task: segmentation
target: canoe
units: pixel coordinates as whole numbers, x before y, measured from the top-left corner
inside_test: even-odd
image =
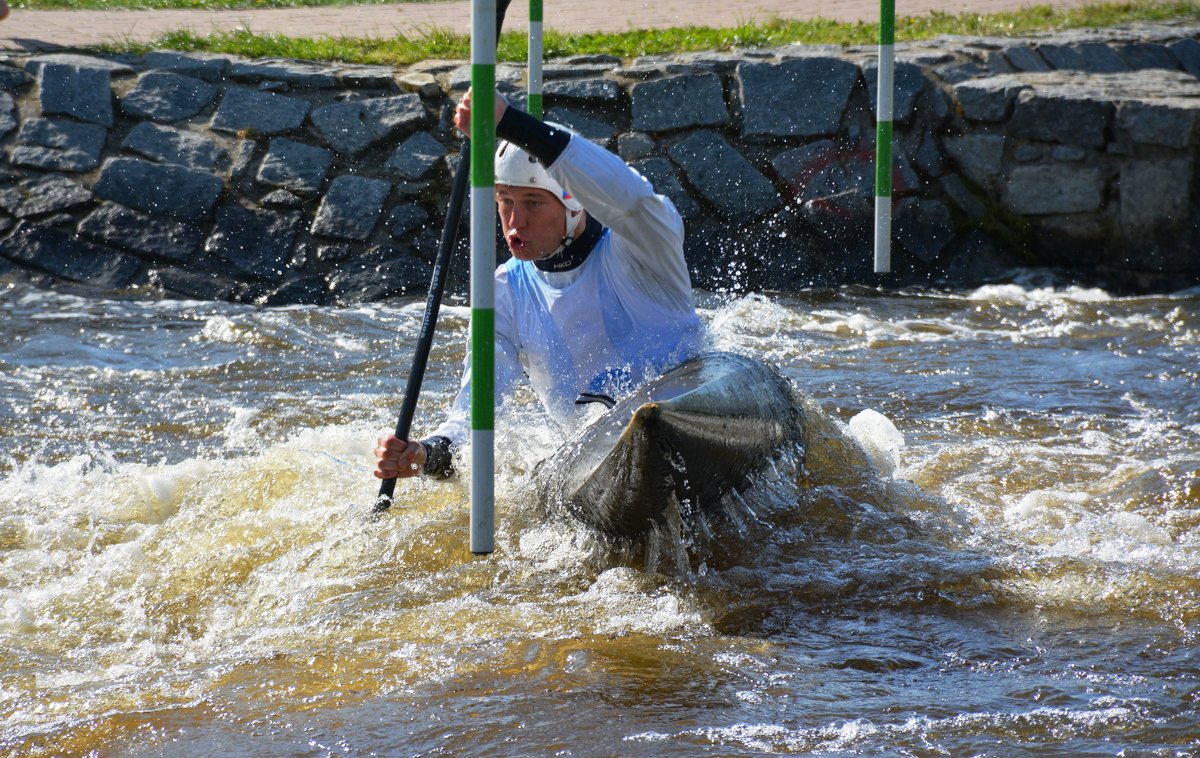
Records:
[[[733,353],[715,352],[698,355],[650,382],[614,406],[548,459],[538,471],[543,501],[613,538],[633,540],[667,523],[675,507],[685,523],[703,513],[709,523],[727,516],[725,498],[742,487],[787,443],[799,445],[802,416],[789,382],[767,363]]]

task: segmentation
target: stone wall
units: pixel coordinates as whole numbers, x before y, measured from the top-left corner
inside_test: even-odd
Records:
[[[1002,279],[1012,265],[1057,267],[1079,280],[1127,291],[1169,290],[1200,281],[1195,158],[1200,92],[1200,26],[1151,25],[1023,39],[954,37],[897,49],[893,276],[871,274],[876,64],[872,48],[788,47],[622,61],[601,56],[551,61],[545,67],[547,116],[616,151],[674,200],[689,223],[688,252],[697,286],[715,290],[793,289],[818,283],[939,281],[966,284]],[[131,58],[57,54],[0,56],[0,277],[121,291],[264,303],[349,303],[426,291],[459,144],[448,117],[470,74],[461,61],[428,61],[400,70],[159,51]],[[501,65],[496,78],[519,100],[524,69]],[[460,255],[453,266],[452,288],[465,289],[466,259]]]

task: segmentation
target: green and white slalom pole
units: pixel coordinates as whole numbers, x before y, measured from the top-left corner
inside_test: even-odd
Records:
[[[529,9],[528,51],[528,105],[527,112],[539,120],[543,119],[543,63],[544,49],[543,26],[543,0],[530,0]]]
[[[470,289],[471,311],[469,344],[471,369],[470,421],[471,425],[470,548],[473,554],[493,553],[495,537],[495,453],[494,449],[495,395],[495,315],[496,217],[494,192],[496,35],[497,31],[496,0],[472,0],[472,51],[470,131],[471,136],[470,253]]]
[[[892,166],[894,54],[895,0],[881,0],[877,87],[877,112],[874,245],[874,273],[886,273],[891,271],[892,183]]]

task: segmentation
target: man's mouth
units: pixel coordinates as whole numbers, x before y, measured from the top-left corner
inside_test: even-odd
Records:
[[[507,242],[511,250],[521,250],[525,248],[527,244],[526,240],[516,232],[512,231],[507,236]]]

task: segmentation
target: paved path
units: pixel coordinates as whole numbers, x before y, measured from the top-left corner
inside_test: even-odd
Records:
[[[198,33],[246,28],[254,32],[313,37],[324,36],[380,37],[400,34],[412,36],[435,27],[465,33],[469,32],[470,0],[444,2],[281,9],[216,10],[180,10],[34,11],[14,7],[11,16],[0,24],[0,49],[37,50],[86,47],[100,43],[124,40],[148,42],[169,31],[186,28]],[[847,22],[876,20],[879,12],[878,0],[639,0],[544,0],[545,26],[567,32],[598,31],[609,32],[688,25],[731,26],[750,20],[765,20],[774,16],[804,20],[818,17]],[[1087,0],[902,0],[896,4],[898,15],[923,16],[933,11],[990,13],[1043,4],[1064,8],[1086,5]],[[506,20],[506,29],[526,29],[527,3],[515,0]]]

